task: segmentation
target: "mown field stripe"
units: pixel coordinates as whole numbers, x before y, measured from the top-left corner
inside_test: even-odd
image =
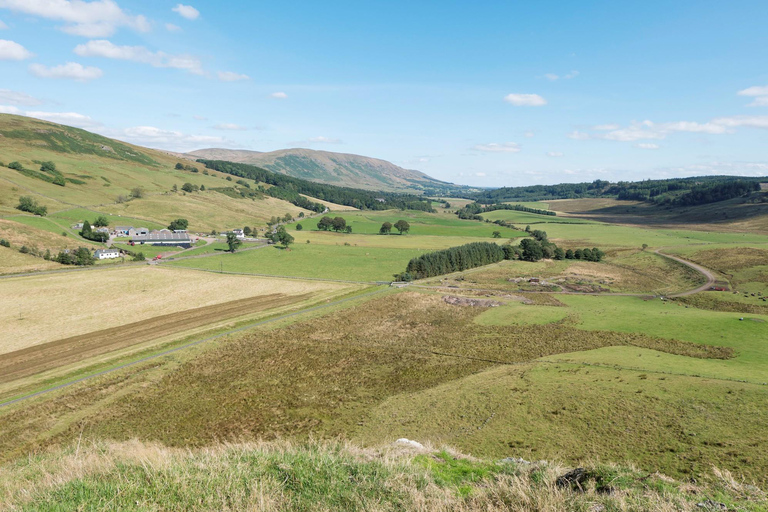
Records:
[[[173,348],[104,370],[61,384],[0,403],[0,408],[8,406],[39,396],[63,389],[90,379],[111,373],[172,354],[219,338],[240,332],[256,327],[293,317],[302,314],[315,311],[384,292],[388,289],[380,289],[366,293],[296,311],[236,328]]]

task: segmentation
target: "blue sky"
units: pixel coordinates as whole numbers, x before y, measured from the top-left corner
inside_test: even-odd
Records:
[[[262,151],[299,147],[376,156],[454,183],[490,186],[720,174],[768,175],[768,3],[764,1],[582,1],[498,2],[402,1],[335,2],[167,1],[0,0],[0,112],[23,114],[69,124],[149,147],[183,151],[207,147],[241,148]]]

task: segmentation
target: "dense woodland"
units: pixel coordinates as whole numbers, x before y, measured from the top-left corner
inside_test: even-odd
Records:
[[[596,180],[590,183],[547,185],[539,185],[523,187],[504,187],[492,190],[486,190],[472,194],[466,194],[461,197],[473,199],[482,204],[491,204],[512,201],[536,201],[540,200],[608,197],[623,200],[646,201],[664,205],[689,206],[712,203],[747,195],[760,189],[760,183],[768,181],[766,177],[750,178],[723,176],[698,177],[611,183],[603,180]]]
[[[204,164],[207,168],[238,177],[251,179],[259,183],[264,183],[272,186],[264,191],[268,195],[291,202],[297,206],[317,212],[323,212],[325,208],[322,204],[312,202],[299,194],[304,194],[321,200],[365,210],[405,209],[434,212],[430,201],[413,195],[382,192],[377,192],[317,183],[269,171],[253,165],[201,159],[197,161]]]

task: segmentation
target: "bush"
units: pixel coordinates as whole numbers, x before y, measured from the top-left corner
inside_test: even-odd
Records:
[[[132,261],[145,261],[145,255],[142,253],[144,252],[138,252],[133,256]]]
[[[10,248],[11,245],[10,242],[4,239],[0,239],[0,246]]]
[[[33,197],[27,196],[21,196],[19,199],[19,204],[16,208],[20,210],[35,214],[36,215],[43,216],[47,215],[47,207],[39,205]]]

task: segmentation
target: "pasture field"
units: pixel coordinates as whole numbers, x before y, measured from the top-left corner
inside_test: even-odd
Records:
[[[113,228],[119,226],[145,227],[149,229],[160,229],[167,228],[167,224],[162,224],[155,221],[144,218],[136,218],[110,214],[85,208],[71,208],[50,214],[47,218],[55,220],[62,219],[67,226],[88,220],[92,225],[97,217],[102,216],[106,217],[109,222],[109,227]]]
[[[218,192],[206,191],[187,194],[180,193],[150,196],[146,198],[133,200],[125,203],[105,206],[99,209],[114,215],[152,219],[157,222],[168,223],[177,218],[188,218],[190,231],[195,232],[221,231],[230,229],[241,228],[247,225],[261,228],[272,216],[290,214],[296,218],[302,212],[306,215],[310,213],[287,202],[267,196],[260,199],[234,199]]]
[[[0,322],[4,327],[4,335],[0,345],[0,353],[6,353],[44,343],[149,319],[159,316],[217,304],[229,301],[277,293],[292,296],[310,293],[320,296],[348,289],[348,285],[333,283],[288,281],[244,276],[233,276],[145,265],[134,265],[118,268],[5,279],[0,296]],[[57,304],[51,309],[48,304]]]
[[[768,245],[762,244],[752,244],[748,246],[738,246],[717,244],[709,246],[673,248],[670,252],[681,256],[718,272],[727,279],[733,289],[744,292],[768,294]]]
[[[65,267],[58,263],[46,260],[27,254],[19,253],[17,249],[13,248],[0,247],[0,274],[12,274],[60,269]]]
[[[768,464],[768,453],[753,448],[765,436],[761,419],[768,388],[744,383],[542,361],[572,352],[617,347],[680,358],[683,362],[719,361],[731,353],[721,347],[645,335],[582,330],[565,322],[499,325],[472,322],[487,309],[447,305],[438,294],[394,293],[284,328],[248,331],[178,362],[170,372],[106,376],[96,385],[64,391],[57,400],[33,402],[5,413],[0,428],[0,452],[10,457],[31,445],[40,447],[89,439],[142,439],[174,446],[204,446],[216,441],[285,437],[300,439],[341,436],[371,444],[404,436],[462,447],[475,456],[523,456],[529,459],[555,458],[574,465],[593,459],[632,460],[649,469],[684,476],[698,476],[715,465],[763,482]],[[55,437],[45,434],[56,427]]]
[[[366,247],[413,249],[425,251],[443,249],[475,242],[491,242],[506,243],[508,239],[498,239],[479,237],[422,235],[374,235],[349,233],[351,234],[320,231],[313,231],[304,230],[293,233],[297,244],[306,244],[307,239],[312,244],[343,246],[346,242],[352,246]]]
[[[500,231],[501,237],[505,239],[523,236],[522,232],[488,223],[473,221],[462,220],[452,214],[393,210],[386,211],[344,212],[332,212],[326,215],[333,217],[342,217],[353,230],[352,234],[378,234],[382,223],[387,221],[393,224],[399,220],[406,220],[410,225],[409,234],[401,236],[419,236],[423,235],[442,236],[461,236],[487,238],[491,238],[494,231]],[[307,221],[299,221],[305,230],[317,230],[318,217]],[[287,226],[288,231],[295,231],[295,222]],[[393,236],[400,236],[393,227]]]
[[[135,254],[140,252],[143,253],[146,259],[151,259],[158,255],[168,256],[176,254],[182,251],[182,249],[177,247],[161,246],[155,246],[147,244],[143,245],[139,244],[132,246],[126,243],[113,243],[111,247],[131,252]],[[132,257],[130,256],[125,256],[126,261],[130,261]]]
[[[379,281],[391,281],[395,273],[403,272],[409,260],[423,253],[424,250],[336,245],[306,244],[299,239],[288,251],[279,246],[269,246],[259,249],[223,254],[218,254],[203,258],[194,258],[168,262],[161,265],[217,271],[258,274],[291,277],[316,278],[366,282]]]
[[[41,249],[50,249],[53,254],[62,249],[75,249],[79,247],[97,248],[102,246],[77,236],[75,232],[68,229],[63,229],[47,218],[27,216],[15,216],[9,219],[0,219],[0,237],[9,241],[17,250],[23,245],[30,247],[37,247]],[[63,230],[71,234],[67,236],[62,236]]]

